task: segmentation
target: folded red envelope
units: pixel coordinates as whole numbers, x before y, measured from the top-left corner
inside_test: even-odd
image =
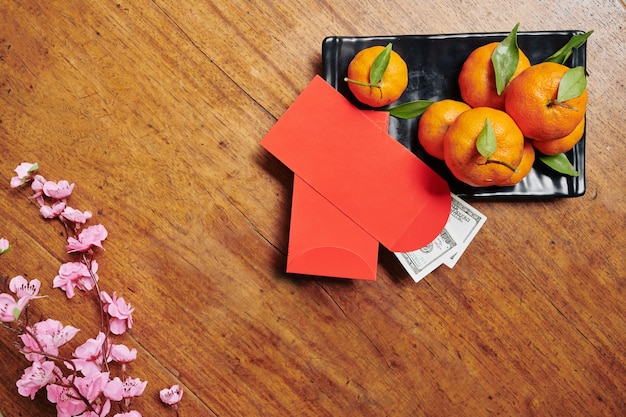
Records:
[[[378,250],[379,242],[318,193],[296,174],[294,178],[287,264],[286,272],[341,278],[376,280]],[[363,111],[381,129],[386,132],[388,128],[389,113],[377,111]]]
[[[345,215],[296,175],[294,179],[287,265],[286,272],[341,278],[376,280],[378,249],[379,242]]]
[[[316,76],[262,140],[261,145],[278,158],[298,176],[339,210],[390,250],[396,252],[406,252],[418,249],[431,242],[442,230],[450,213],[451,197],[447,183],[413,154],[385,132],[320,77]]]

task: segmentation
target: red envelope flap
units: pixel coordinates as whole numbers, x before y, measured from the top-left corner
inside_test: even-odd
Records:
[[[328,277],[367,280],[376,280],[376,262],[374,262],[374,269],[372,269],[369,261],[363,258],[356,252],[348,251],[344,248],[338,247],[317,247],[289,258],[287,265],[286,272],[291,273],[303,274]],[[376,248],[378,244],[376,241]]]
[[[430,243],[442,230],[450,213],[451,199],[449,188],[445,181],[392,137],[378,128],[372,121],[320,77],[316,76],[264,138],[261,145],[278,158],[320,194],[390,250],[396,252],[406,252],[416,250]]]

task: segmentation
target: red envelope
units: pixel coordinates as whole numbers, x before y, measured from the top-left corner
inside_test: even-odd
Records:
[[[416,250],[431,242],[442,230],[450,213],[451,199],[449,188],[445,181],[397,141],[379,128],[366,116],[320,77],[316,76],[262,140],[261,145],[273,154],[318,193],[377,240],[393,252],[406,252]]]
[[[378,249],[379,242],[296,175],[294,180],[288,254],[286,272],[330,277],[372,280],[376,280]]]
[[[379,242],[318,193],[299,177],[295,175],[293,188],[289,243],[286,272],[293,273],[355,279],[376,280],[378,250]],[[386,132],[388,128],[389,113],[377,111],[363,111],[381,129]]]

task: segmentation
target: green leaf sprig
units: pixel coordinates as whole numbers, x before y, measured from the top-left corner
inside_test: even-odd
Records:
[[[479,153],[488,160],[496,152],[497,148],[497,143],[495,133],[492,125],[488,117],[485,121],[485,124],[482,129],[478,136],[476,143],[476,147]]]
[[[571,37],[569,41],[561,48],[552,55],[543,62],[552,62],[562,64],[570,57],[574,49],[576,49],[582,46],[593,32],[593,30],[580,34],[575,35]]]
[[[562,103],[566,101],[580,96],[584,91],[587,85],[585,70],[581,65],[567,70],[560,81],[557,96],[557,102]]]
[[[497,139],[492,125],[488,117],[486,118],[485,123],[477,138],[476,145],[477,150],[486,160],[485,164],[494,163],[505,166],[515,172],[517,172],[517,168],[504,161],[490,159],[495,153],[497,149]]]
[[[538,159],[540,160],[549,167],[558,172],[563,174],[576,177],[581,174],[575,169],[564,153],[561,153],[556,155],[537,155]]]
[[[392,49],[392,43],[389,43],[378,55],[375,59],[370,69],[370,73],[369,77],[370,84],[376,85],[380,85],[383,75],[387,68],[389,63]]]
[[[433,101],[423,100],[417,100],[398,105],[394,107],[387,109],[390,115],[400,119],[410,119],[415,118],[423,114],[430,105],[434,103]]]
[[[497,45],[492,54],[491,59],[494,69],[497,95],[500,95],[514,74],[519,61],[519,49],[517,41],[517,31],[520,23],[517,23],[510,33]]]
[[[377,56],[373,62],[370,69],[369,78],[369,82],[365,83],[347,78],[348,77],[344,78],[344,81],[356,84],[361,86],[377,88],[381,88],[382,77],[387,69],[390,61],[392,48],[392,43],[389,43]]]

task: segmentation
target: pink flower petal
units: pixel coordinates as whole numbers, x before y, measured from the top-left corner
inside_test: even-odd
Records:
[[[170,388],[167,388],[160,390],[159,395],[162,402],[169,405],[174,405],[181,401],[183,394],[183,390],[178,385],[174,385]]]

